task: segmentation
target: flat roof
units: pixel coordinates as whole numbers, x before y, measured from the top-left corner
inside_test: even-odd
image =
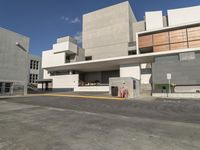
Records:
[[[68,70],[73,70],[85,72],[98,71],[102,71],[115,70],[119,69],[120,65],[133,64],[150,63],[154,62],[154,58],[157,56],[169,55],[174,54],[186,52],[199,51],[200,51],[200,46],[199,48],[195,48],[176,50],[172,51],[158,52],[142,54],[127,56],[111,58],[95,60],[69,63],[62,65],[49,67],[45,67],[42,69],[45,69],[49,71]]]

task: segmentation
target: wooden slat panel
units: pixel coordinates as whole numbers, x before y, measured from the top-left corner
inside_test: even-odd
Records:
[[[138,44],[139,42],[139,48],[151,47],[153,44],[152,35],[146,35],[144,36],[140,36],[139,39]]]
[[[181,42],[183,43],[178,43],[170,44],[171,50],[184,49],[186,49],[188,44],[186,43],[188,42]]]
[[[197,27],[191,27],[187,29],[189,31],[187,32],[191,32],[195,31],[200,30],[200,26],[195,26]]]
[[[169,45],[162,45],[158,46],[154,46],[153,48],[154,53],[155,52],[168,51],[169,49]]]
[[[179,30],[170,31],[169,33],[170,37],[170,43],[171,43],[186,42],[187,40],[187,36],[186,29],[181,29]]]
[[[163,32],[161,33],[153,34],[153,43],[154,45],[158,45],[169,44],[169,37],[168,32]]]
[[[200,40],[196,40],[198,41],[190,41],[189,44],[189,48],[191,48],[200,47]]]
[[[196,40],[200,40],[200,26],[196,27],[189,28],[187,29],[188,33],[188,39],[189,41]]]

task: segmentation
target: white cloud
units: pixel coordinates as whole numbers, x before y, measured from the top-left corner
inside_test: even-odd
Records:
[[[74,24],[75,23],[79,23],[80,21],[81,20],[77,17],[73,19],[70,21],[70,22]]]
[[[81,22],[79,18],[77,17],[76,17],[72,19],[68,18],[70,17],[63,16],[62,15],[61,20],[65,21],[69,23],[75,24],[76,23],[80,23]]]
[[[81,44],[82,42],[82,33],[81,32],[77,32],[74,36],[74,39],[76,39],[78,44]]]
[[[63,16],[60,18],[65,21],[69,21],[69,17]]]

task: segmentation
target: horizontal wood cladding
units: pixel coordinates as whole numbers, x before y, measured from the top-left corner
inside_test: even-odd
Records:
[[[200,40],[200,26],[196,27],[189,28],[187,29],[188,33],[188,41],[196,40]]]
[[[199,25],[195,27],[187,27],[179,29],[168,29],[168,31],[165,30],[165,31],[157,33],[152,33],[148,35],[140,36],[139,39],[139,48],[143,48],[143,52],[146,48],[146,52],[153,47],[153,51],[155,52],[172,50],[183,49],[200,47],[200,25]]]
[[[155,52],[168,51],[169,51],[170,48],[168,44],[167,45],[163,45],[155,46],[153,48],[154,53]]]
[[[170,31],[169,33],[170,39],[170,43],[171,43],[186,42],[187,40],[187,33],[186,29],[179,29],[181,30]]]
[[[189,48],[193,48],[200,47],[200,40],[196,40],[198,41],[189,41]]]
[[[161,33],[153,34],[153,43],[154,45],[158,45],[169,44],[169,33],[167,32],[163,32]]]
[[[147,35],[139,37],[139,48],[142,48],[149,47],[153,46],[153,42],[152,35]]]
[[[187,42],[184,42],[180,43],[176,43],[170,44],[170,46],[171,50],[182,49],[186,49],[188,47],[188,43]]]

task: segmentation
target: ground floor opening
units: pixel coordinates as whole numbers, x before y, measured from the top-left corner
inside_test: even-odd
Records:
[[[109,71],[90,72],[83,72],[79,73],[79,86],[108,86],[109,84],[109,78],[114,77],[119,77],[120,75],[120,74],[119,70],[111,70]]]
[[[25,95],[27,92],[27,85],[25,84],[28,84],[24,82],[8,81],[0,81],[0,96],[5,96],[20,95]]]

